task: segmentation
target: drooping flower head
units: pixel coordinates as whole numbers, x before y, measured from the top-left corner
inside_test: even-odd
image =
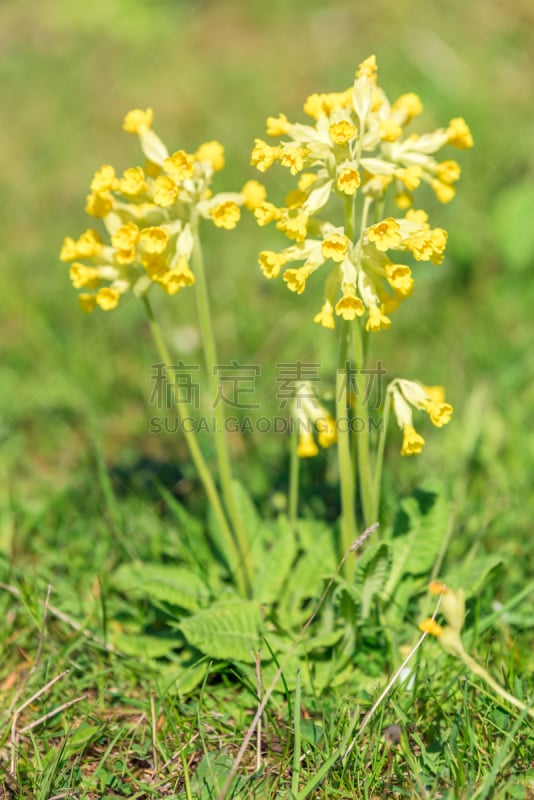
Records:
[[[387,391],[397,422],[403,433],[403,442],[400,455],[408,456],[421,453],[425,443],[424,438],[414,429],[412,408],[425,411],[435,427],[442,427],[450,421],[453,411],[452,406],[445,402],[444,391],[440,386],[428,387],[416,382],[398,378],[392,381],[389,385]]]
[[[325,280],[325,300],[313,321],[327,328],[334,328],[336,316],[348,320],[364,316],[366,331],[386,330],[391,324],[389,316],[412,292],[414,284],[411,266],[404,261],[430,261],[441,264],[448,236],[442,228],[431,228],[425,211],[413,209],[413,194],[423,182],[429,185],[441,202],[449,202],[455,194],[454,184],[460,178],[460,166],[453,160],[438,161],[434,156],[445,144],[461,149],[473,146],[472,137],[464,119],[452,119],[448,126],[423,135],[406,132],[407,125],[424,110],[420,99],[413,93],[404,94],[391,103],[377,82],[376,58],[372,55],[358,67],[353,85],[341,92],[310,95],[304,105],[304,112],[313,119],[311,124],[291,123],[284,114],[267,119],[267,136],[282,139],[278,144],[270,144],[258,137],[255,141],[250,163],[263,173],[277,163],[298,177],[297,188],[289,192],[282,207],[267,201],[260,202],[254,212],[259,226],[274,223],[293,243],[281,252],[266,250],[259,255],[260,266],[267,278],[275,278],[281,273],[290,290],[300,294],[305,291],[307,280],[320,268],[330,272],[330,279]],[[361,227],[355,235],[333,222],[330,201],[336,197],[346,207],[361,198]],[[397,211],[381,219],[385,201],[393,193]]]
[[[196,227],[200,218],[208,219],[217,227],[229,230],[237,225],[242,204],[251,210],[265,200],[265,189],[256,181],[249,181],[241,192],[212,194],[211,185],[214,173],[224,168],[224,148],[216,141],[205,142],[193,153],[180,150],[170,153],[152,127],[153,109],[135,109],[127,113],[123,123],[124,130],[138,136],[146,162],[143,166],[129,167],[120,176],[111,165],[103,165],[92,178],[86,209],[89,215],[102,221],[106,233],[104,237],[91,228],[76,239],[68,237],[64,240],[60,255],[61,260],[70,263],[70,277],[75,288],[80,289],[79,300],[82,310],[91,311],[97,306],[104,310],[111,310],[117,306],[122,295],[130,289],[138,295],[144,295],[156,283],[171,296],[196,281],[190,265]]]

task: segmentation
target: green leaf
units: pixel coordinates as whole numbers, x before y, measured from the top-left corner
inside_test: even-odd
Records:
[[[513,184],[504,188],[499,194],[496,200],[494,210],[494,231],[495,241],[500,254],[510,267],[517,270],[523,270],[530,267],[534,258],[534,227],[531,223],[534,204],[534,187],[530,181],[518,184]]]
[[[175,648],[181,645],[178,638],[161,637],[139,634],[127,635],[129,634],[115,633],[112,638],[114,646],[125,655],[141,658],[146,658],[151,659],[160,658],[168,654]]]
[[[373,600],[382,590],[387,579],[391,563],[391,555],[390,548],[385,542],[367,549],[358,562],[355,577],[355,586],[358,592],[360,603],[360,616],[363,621],[369,616]]]
[[[263,557],[258,569],[254,584],[254,596],[260,603],[273,604],[279,600],[282,589],[290,572],[296,556],[297,547],[294,535],[287,520],[281,518],[273,528],[274,534],[272,545],[264,544]]]
[[[195,611],[207,602],[210,596],[210,591],[201,578],[189,569],[183,566],[135,562],[130,564],[123,564],[113,575],[112,583],[117,590],[132,595],[141,595],[153,601],[157,601],[179,606],[190,611]]]
[[[189,644],[211,658],[253,662],[260,645],[260,637],[261,618],[258,604],[246,601],[233,601],[215,604],[181,621],[178,627],[186,638]]]
[[[443,579],[446,584],[453,588],[463,588],[467,599],[476,595],[491,578],[491,573],[500,568],[503,563],[503,558],[496,554],[491,554],[487,555],[479,555],[474,559],[459,565],[454,566],[447,570]]]

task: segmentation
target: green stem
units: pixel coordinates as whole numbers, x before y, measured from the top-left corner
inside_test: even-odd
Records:
[[[247,585],[247,591],[250,595],[254,572],[247,535],[240,515],[235,502],[232,481],[232,472],[226,437],[226,418],[219,379],[216,369],[218,361],[215,339],[212,326],[208,292],[203,257],[197,226],[193,225],[193,235],[194,241],[192,254],[193,270],[195,274],[198,315],[213,407],[215,415],[215,442],[220,478],[221,487],[225,505],[234,530]]]
[[[365,361],[362,332],[358,319],[353,326],[354,357],[356,372],[355,415],[357,422],[356,442],[360,493],[362,504],[364,524],[366,528],[376,521],[375,510],[376,505],[374,494],[373,475],[370,460],[370,447],[368,401],[369,389],[366,385]]]
[[[338,435],[337,449],[341,492],[341,556],[347,553],[355,539],[356,531],[356,524],[354,504],[355,492],[355,478],[350,449],[350,439],[348,427],[348,389],[347,360],[350,337],[350,326],[347,321],[343,321],[341,327],[341,335],[339,347],[338,367],[336,375],[336,424]],[[347,580],[351,581],[354,574],[354,559],[347,559],[344,565],[344,570]]]
[[[297,453],[298,441],[298,433],[297,426],[294,425],[290,441],[289,489],[289,502],[288,506],[290,529],[295,534],[298,518],[299,491],[300,475],[300,460]]]
[[[379,430],[377,447],[374,474],[374,484],[372,517],[378,521],[378,515],[380,510],[379,503],[381,492],[382,475],[386,440],[389,421],[390,409],[391,400],[389,394],[386,394],[386,400]]]
[[[186,441],[194,464],[214,513],[225,545],[229,565],[235,575],[240,592],[245,594],[247,585],[239,551],[227,521],[224,509],[216,486],[200,448],[195,432],[188,426],[181,426]],[[179,420],[183,421],[188,415],[188,408],[186,403],[180,399],[180,392],[175,373],[171,366],[171,359],[159,325],[155,317],[148,297],[144,295],[142,299],[147,313],[152,334],[160,357],[165,367],[167,377],[173,389],[174,403]]]
[[[483,679],[494,691],[497,694],[509,703],[522,711],[526,711],[528,715],[534,718],[534,708],[530,708],[525,704],[507,691],[477,662],[464,651],[461,656],[462,660],[471,671]]]

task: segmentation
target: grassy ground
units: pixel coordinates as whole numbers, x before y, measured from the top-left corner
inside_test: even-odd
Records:
[[[95,168],[108,161],[123,169],[137,158],[137,144],[119,129],[129,107],[153,105],[159,133],[174,146],[194,149],[199,141],[219,137],[227,151],[226,185],[237,189],[254,174],[248,164],[252,139],[263,133],[265,116],[283,111],[295,119],[308,93],[345,87],[360,60],[375,51],[390,96],[413,89],[424,99],[428,128],[463,114],[473,130],[476,148],[461,157],[464,171],[457,198],[450,206],[432,208],[432,221],[449,229],[450,245],[444,268],[429,274],[380,346],[397,373],[424,374],[426,382],[447,384],[455,410],[454,421],[420,459],[400,464],[394,442],[386,482],[386,519],[399,495],[407,494],[429,474],[438,476],[455,506],[455,524],[447,555],[450,565],[501,563],[486,572],[475,603],[472,645],[482,663],[520,698],[532,697],[533,593],[516,602],[531,581],[534,448],[529,412],[534,403],[532,328],[534,234],[531,224],[534,120],[531,108],[534,12],[526,0],[436,4],[417,0],[358,2],[179,2],[171,0],[95,0],[90,4],[53,0],[4,0],[0,10],[2,107],[0,127],[0,185],[3,199],[0,290],[3,300],[1,352],[0,611],[0,798],[216,797],[258,704],[250,675],[213,665],[193,696],[176,693],[171,673],[137,655],[111,652],[104,642],[156,613],[141,602],[133,605],[109,586],[109,575],[121,563],[178,559],[177,525],[153,483],[179,488],[190,510],[201,513],[202,499],[178,437],[149,434],[152,347],[139,306],[133,301],[99,320],[81,315],[58,253],[63,237],[84,230],[83,198]],[[533,735],[523,717],[505,707],[430,641],[419,658],[416,684],[398,691],[378,710],[345,763],[337,762],[314,797],[534,797]],[[258,229],[244,222],[239,237],[213,231],[205,244],[221,354],[267,365],[296,358],[323,359],[328,355],[311,341],[299,307],[283,285],[266,284],[256,265]],[[267,709],[260,740],[253,739],[240,772],[255,776],[234,787],[234,797],[285,797],[304,787],[377,697],[384,679],[371,685],[333,688],[330,693],[276,693]],[[277,436],[267,441],[257,437],[235,438],[236,465],[265,515],[273,515],[278,491],[285,491],[286,446]],[[195,357],[197,333],[190,304],[159,298],[176,357]],[[308,511],[316,511],[316,484],[310,476]],[[263,377],[267,387],[275,374],[267,366]],[[411,644],[418,638],[415,628],[404,633]],[[42,718],[72,700],[73,706]]]

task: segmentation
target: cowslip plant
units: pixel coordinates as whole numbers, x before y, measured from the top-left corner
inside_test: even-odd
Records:
[[[309,280],[323,280],[324,302],[312,320],[327,330],[339,327],[336,391],[336,422],[342,509],[342,549],[345,553],[356,535],[355,496],[358,481],[365,526],[378,517],[384,442],[390,405],[403,432],[402,456],[421,453],[425,440],[413,425],[413,408],[426,411],[437,428],[449,422],[453,410],[440,387],[428,387],[416,381],[396,378],[388,385],[378,445],[372,454],[369,433],[370,424],[366,388],[368,336],[390,328],[394,311],[413,293],[415,280],[406,259],[441,264],[448,236],[442,227],[431,228],[426,211],[413,208],[414,193],[421,184],[428,184],[442,203],[453,199],[461,168],[455,160],[438,161],[434,155],[445,145],[463,149],[473,146],[470,131],[463,118],[452,119],[448,126],[427,134],[406,133],[406,128],[424,107],[416,94],[403,94],[392,104],[378,84],[376,59],[373,55],[359,65],[353,85],[340,92],[310,95],[303,107],[313,123],[291,123],[284,114],[267,119],[267,135],[282,140],[274,146],[256,138],[250,162],[262,173],[278,163],[299,180],[287,195],[283,207],[266,200],[253,210],[260,227],[272,223],[293,242],[281,251],[263,250],[258,257],[260,266],[268,280],[281,275],[289,290],[302,295]],[[305,429],[298,444],[298,456],[311,457],[318,452]],[[354,418],[361,423],[354,438],[357,458],[353,460],[350,427],[345,421],[352,401]],[[385,216],[391,194],[398,211]]]
[[[153,111],[136,109],[127,113],[122,127],[138,137],[146,162],[118,174],[111,165],[103,165],[93,176],[85,210],[102,227],[65,240],[59,257],[70,265],[70,277],[84,312],[112,311],[129,291],[141,301],[169,380],[179,420],[195,416],[180,392],[171,358],[151,303],[152,292],[162,291],[174,297],[195,295],[213,410],[218,476],[213,476],[193,426],[180,426],[210,505],[209,539],[223,558],[224,570],[212,548],[206,546],[206,531],[172,498],[168,498],[184,534],[185,564],[124,564],[115,576],[116,589],[149,598],[166,610],[182,640],[160,639],[151,651],[148,636],[141,638],[147,653],[169,654],[182,646],[182,678],[199,653],[214,659],[253,663],[263,635],[269,639],[261,660],[274,663],[276,653],[287,653],[294,634],[309,616],[309,607],[333,573],[336,577],[322,615],[291,655],[302,664],[304,684],[322,688],[347,677],[354,669],[356,631],[368,624],[380,646],[389,637],[440,552],[449,514],[447,503],[431,491],[405,500],[401,509],[409,527],[369,547],[358,559],[347,558],[360,530],[373,527],[379,518],[381,477],[390,410],[403,433],[402,456],[420,454],[425,441],[414,425],[414,411],[424,411],[437,428],[449,423],[452,412],[442,388],[399,377],[391,380],[375,411],[376,442],[370,435],[370,400],[367,389],[369,338],[389,329],[394,311],[413,293],[415,278],[407,261],[441,263],[448,237],[443,228],[430,226],[425,210],[412,207],[415,190],[427,183],[442,203],[451,200],[461,167],[453,160],[436,161],[435,153],[443,147],[469,148],[473,143],[467,125],[460,117],[430,134],[405,133],[408,126],[423,109],[418,96],[406,93],[391,104],[377,82],[376,61],[371,56],[358,67],[353,85],[341,92],[311,95],[304,104],[312,124],[290,123],[284,115],[267,120],[268,135],[282,139],[273,146],[257,138],[250,161],[262,173],[277,163],[299,179],[281,206],[270,202],[261,183],[250,179],[239,192],[213,192],[212,181],[224,165],[224,150],[216,140],[202,144],[195,152],[169,151],[153,129]],[[253,212],[260,226],[273,222],[292,243],[281,251],[261,250],[258,263],[268,279],[281,275],[291,292],[303,295],[308,281],[323,278],[324,303],[309,316],[310,332],[322,328],[325,336],[338,335],[334,414],[320,400],[307,380],[296,382],[291,408],[294,425],[290,466],[288,518],[262,519],[242,486],[233,479],[219,378],[214,368],[218,361],[201,244],[202,224],[235,229],[243,207]],[[337,448],[341,503],[340,538],[327,522],[299,517],[299,473],[301,460],[316,456],[320,448]],[[385,625],[379,637],[371,620],[376,606]],[[342,563],[343,576],[334,571]]]

